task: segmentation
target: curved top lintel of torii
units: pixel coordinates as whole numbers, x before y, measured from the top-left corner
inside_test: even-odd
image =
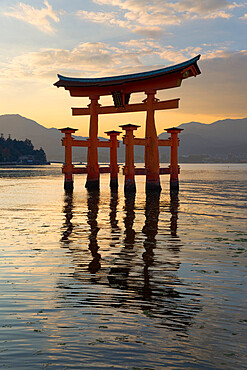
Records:
[[[155,70],[139,73],[116,76],[97,78],[75,78],[58,75],[59,80],[53,85],[57,87],[64,87],[65,89],[70,91],[71,96],[82,96],[86,97],[106,95],[111,95],[114,93],[120,92],[124,94],[130,94],[136,92],[144,92],[152,90],[154,91],[159,90],[176,87],[180,86],[183,79],[193,76],[195,77],[201,73],[197,63],[200,58],[200,54],[198,56],[179,64]]]

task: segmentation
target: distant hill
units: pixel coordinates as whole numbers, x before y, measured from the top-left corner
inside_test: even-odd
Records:
[[[201,157],[201,159],[214,159],[214,161],[221,160],[239,161],[243,160],[247,161],[247,118],[242,119],[227,119],[214,122],[210,124],[205,124],[197,122],[191,122],[177,126],[183,130],[179,136],[181,138],[179,151],[180,155],[180,159],[184,159],[187,157]],[[158,137],[162,138],[166,138],[169,136],[165,133],[163,133]]]
[[[231,161],[236,162],[243,161],[247,161],[247,118],[242,119],[228,119],[215,122],[211,124],[205,124],[197,122],[184,123],[178,127],[184,129],[180,135],[180,161],[184,162],[207,161]],[[34,121],[18,115],[9,114],[0,116],[0,132],[7,138],[9,134],[14,138],[20,140],[30,139],[36,149],[43,148],[47,156],[48,161],[64,161],[64,149],[61,145],[61,140],[63,136],[57,128],[47,128]],[[75,161],[80,161],[85,162],[87,150],[86,148],[73,148],[73,157]],[[137,146],[135,149],[135,156],[136,162],[144,162],[144,148]],[[99,161],[109,161],[109,150],[100,147],[99,152]],[[169,149],[163,146],[160,150],[160,161],[168,161],[169,157]],[[119,162],[124,162],[124,149],[122,143],[119,148],[118,157]],[[158,136],[163,139],[169,137],[165,132]],[[82,137],[74,136],[79,139],[86,139]]]

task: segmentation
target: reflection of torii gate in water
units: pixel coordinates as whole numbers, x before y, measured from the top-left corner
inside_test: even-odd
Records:
[[[63,170],[65,177],[65,190],[73,190],[73,173],[87,173],[87,180],[86,185],[87,189],[99,188],[99,172],[111,172],[111,188],[118,187],[118,180],[117,149],[118,145],[117,136],[120,132],[114,131],[106,132],[110,137],[110,141],[98,141],[98,114],[104,114],[147,111],[146,120],[145,139],[135,138],[133,132],[138,126],[130,124],[121,126],[126,132],[124,139],[126,158],[124,171],[125,175],[125,191],[135,191],[135,174],[146,174],[146,190],[161,190],[160,183],[160,174],[169,173],[171,190],[178,190],[178,178],[179,168],[177,158],[177,149],[179,142],[177,135],[181,130],[174,127],[166,131],[172,135],[168,140],[158,140],[155,124],[155,110],[178,108],[179,99],[160,101],[154,97],[158,90],[179,87],[183,79],[200,74],[200,70],[197,64],[199,56],[177,65],[152,71],[134,74],[101,78],[69,78],[58,75],[59,79],[54,85],[69,90],[71,96],[78,97],[89,97],[90,103],[87,108],[72,108],[72,115],[90,115],[89,140],[74,140],[71,135],[77,130],[68,127],[60,130],[66,135],[62,142],[65,147],[65,163]],[[72,146],[88,147],[87,168],[75,168],[72,164]],[[133,149],[134,145],[145,145],[145,169],[135,169]],[[171,146],[171,163],[169,168],[159,169],[159,146]],[[110,147],[110,168],[100,168],[98,164],[98,147]],[[146,98],[142,103],[134,104],[129,104],[131,93],[138,93],[145,92]],[[112,95],[115,106],[102,106],[98,103],[99,97],[105,95]]]

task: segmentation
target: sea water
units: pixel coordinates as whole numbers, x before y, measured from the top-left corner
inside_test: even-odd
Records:
[[[1,235],[0,244],[1,259],[0,282],[0,368],[23,369],[228,369],[246,369],[246,330],[247,326],[246,305],[247,193],[247,164],[183,164],[181,168],[179,196],[170,196],[168,175],[162,176],[162,194],[145,194],[145,176],[136,176],[137,194],[124,197],[123,185],[124,179],[120,173],[118,193],[109,190],[109,174],[101,175],[100,193],[85,190],[86,175],[75,175],[74,195],[65,195],[63,188],[63,179],[60,166],[13,168],[0,168]]]

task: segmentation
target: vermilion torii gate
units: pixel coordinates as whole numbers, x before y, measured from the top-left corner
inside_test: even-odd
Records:
[[[89,139],[85,141],[75,140],[70,135],[77,130],[68,128],[60,130],[66,134],[63,140],[67,154],[66,153],[65,164],[63,171],[65,174],[65,189],[69,190],[73,188],[73,173],[87,173],[87,179],[86,186],[88,189],[99,188],[99,176],[100,172],[105,172],[103,167],[101,171],[98,164],[98,147],[106,146],[117,149],[117,133],[111,136],[109,131],[110,142],[100,142],[98,138],[98,114],[105,114],[146,111],[146,118],[145,139],[134,139],[133,132],[135,125],[124,125],[123,127],[126,131],[125,140],[125,144],[132,142],[135,145],[145,145],[145,160],[146,190],[161,190],[160,183],[160,174],[158,145],[164,145],[171,146],[171,164],[168,172],[171,176],[171,188],[178,189],[178,178],[177,149],[178,143],[177,134],[181,131],[177,129],[170,129],[171,139],[162,141],[158,139],[155,123],[155,110],[171,109],[178,108],[179,103],[179,99],[175,99],[164,101],[160,101],[155,97],[156,91],[180,86],[183,79],[193,76],[195,77],[201,73],[197,63],[200,57],[200,54],[194,58],[183,63],[160,69],[141,73],[118,76],[99,78],[71,78],[58,75],[59,79],[54,85],[58,87],[63,87],[70,92],[70,95],[76,97],[89,97],[90,103],[87,108],[72,108],[72,115],[90,115]],[[72,163],[72,146],[88,146],[87,166],[87,170],[75,169]],[[126,163],[125,168],[125,191],[132,191],[136,189],[131,175],[129,176],[130,166],[133,173],[132,165]],[[134,104],[129,104],[131,93],[145,92],[146,98],[142,103]],[[114,106],[101,106],[98,102],[100,96],[113,95]],[[130,145],[126,145],[126,161],[129,157],[132,164],[132,157],[130,153],[133,149]],[[117,186],[117,177],[111,176],[111,183],[112,187]],[[116,166],[111,163],[110,167],[115,170],[110,170],[116,173]]]

